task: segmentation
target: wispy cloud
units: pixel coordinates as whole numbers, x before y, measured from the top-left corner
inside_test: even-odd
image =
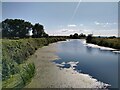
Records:
[[[103,29],[105,30],[94,31],[95,34],[93,35],[100,36],[118,36],[118,31],[116,29],[112,29],[108,31],[109,30]]]
[[[95,25],[99,25],[104,27],[113,25],[117,25],[117,23],[116,22],[110,23],[109,22],[103,23],[96,21],[94,23]]]
[[[64,25],[59,26],[56,30],[55,28],[55,31],[51,30],[50,35],[62,35],[60,36],[65,35],[69,36],[70,34],[79,33],[77,34],[83,33],[87,35],[91,33],[93,33],[93,35],[99,35],[97,36],[102,35],[106,36],[104,35],[108,36],[113,35],[117,35],[117,28],[116,28],[118,23],[114,22],[104,22],[94,21],[93,23],[89,25],[89,24],[84,23],[80,23],[78,24],[74,23],[66,25],[62,26]],[[94,26],[89,26],[92,25]]]
[[[81,24],[79,26],[81,27],[85,25]]]
[[[77,31],[74,29],[60,29],[62,30],[58,30],[58,32],[67,33],[71,33]]]
[[[66,29],[62,29],[61,32],[68,32],[70,30]]]
[[[71,22],[73,20],[74,16],[75,16],[80,4],[82,0],[79,0],[78,4],[77,5],[71,18]]]
[[[70,25],[67,26],[69,27],[74,27],[78,26],[74,24],[70,24]]]
[[[100,25],[100,23],[96,21],[95,22],[94,21],[95,25]]]

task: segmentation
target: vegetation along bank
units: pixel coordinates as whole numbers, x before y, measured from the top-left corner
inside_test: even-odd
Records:
[[[91,43],[96,44],[102,46],[108,47],[120,50],[120,38],[112,37],[106,38],[108,37],[104,38],[106,37],[92,37],[91,35],[87,36],[86,40],[88,42],[86,43]]]
[[[34,63],[30,62],[28,61],[30,60],[27,60],[28,57],[34,53],[37,49],[41,47],[49,44],[50,43],[56,42],[59,41],[66,40],[63,38],[30,38],[28,39],[11,40],[9,39],[3,39],[2,44],[2,79],[3,83],[2,84],[2,88],[21,88],[23,87],[30,82],[32,77],[34,76],[35,72],[35,67]]]
[[[38,23],[35,23],[34,26],[31,22],[20,19],[5,19],[5,20],[0,23],[0,24],[2,27],[0,33],[1,36],[2,34],[2,44],[1,42],[2,48],[2,82],[2,88],[21,88],[23,87],[30,82],[32,77],[34,76],[35,72],[35,67],[34,63],[29,60],[28,59],[29,56],[33,54],[37,49],[41,47],[49,44],[55,42],[65,40],[64,38],[60,37],[49,37],[49,36],[44,30],[44,26]]]

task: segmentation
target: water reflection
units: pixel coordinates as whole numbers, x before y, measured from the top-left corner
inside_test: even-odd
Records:
[[[114,88],[118,87],[118,54],[116,54],[111,51],[107,51],[98,49],[99,48],[94,48],[88,47],[83,45],[83,39],[82,41],[80,40],[71,40],[68,42],[59,43],[57,46],[58,50],[59,51],[55,53],[62,59],[60,59],[55,62],[61,64],[59,63],[65,62],[78,61],[79,63],[75,68],[75,70],[82,71],[82,73],[90,74],[92,76],[101,81],[112,85],[112,88]],[[69,68],[70,66],[71,65],[67,64],[62,68]]]
[[[88,53],[91,53],[93,49],[92,47],[87,47],[86,45],[86,49]]]

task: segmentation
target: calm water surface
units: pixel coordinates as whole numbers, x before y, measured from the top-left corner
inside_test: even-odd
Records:
[[[118,54],[116,53],[111,52],[113,51],[101,51],[100,49],[96,48],[91,48],[84,45],[83,42],[85,40],[79,40],[75,39],[77,40],[64,41],[66,42],[58,43],[57,45],[57,49],[58,49],[56,53],[61,59],[54,61],[57,63],[61,64],[63,62],[67,62],[65,63],[72,61],[79,61],[79,62],[75,68],[75,69],[79,71],[81,70],[82,73],[88,74],[99,81],[112,85],[111,87],[113,88],[117,88],[118,86]]]

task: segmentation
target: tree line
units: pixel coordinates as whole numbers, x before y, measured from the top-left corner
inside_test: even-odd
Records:
[[[1,30],[2,36],[2,38],[25,38],[31,36],[34,38],[47,37],[49,36],[47,35],[49,34],[45,33],[44,28],[44,26],[38,23],[35,23],[35,25],[31,24],[32,23],[21,19],[7,19],[1,22],[2,26],[2,32]],[[31,31],[32,35],[30,35],[30,33]]]
[[[69,37],[69,38],[74,39],[79,39],[87,37],[86,36],[86,35],[82,33],[80,34],[77,33],[73,34],[72,36],[72,33]]]

